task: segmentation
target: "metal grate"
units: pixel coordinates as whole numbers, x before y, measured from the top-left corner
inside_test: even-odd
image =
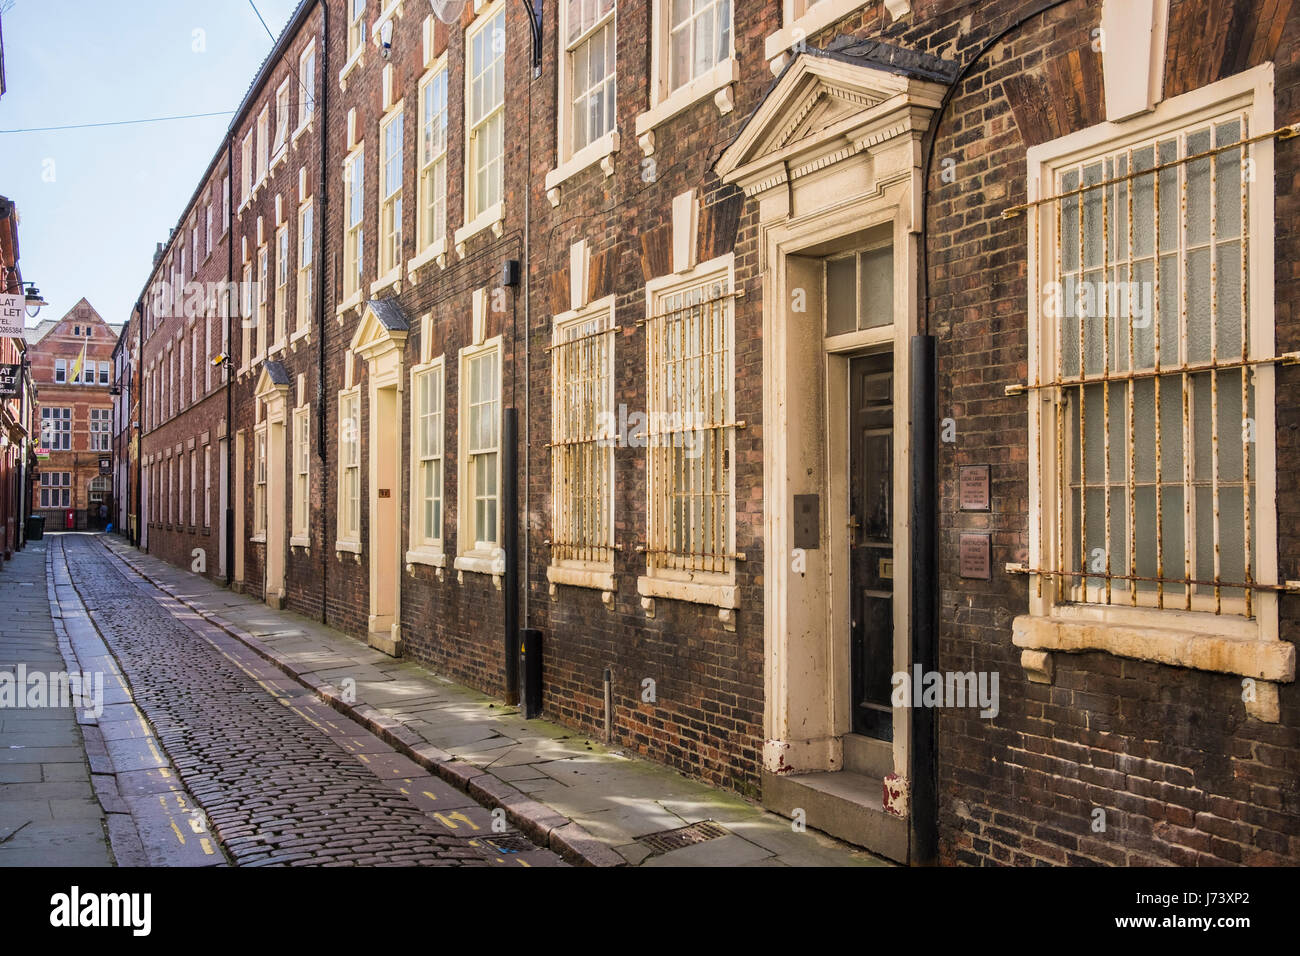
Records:
[[[690,846],[710,841],[730,834],[727,830],[713,821],[703,821],[683,827],[650,834],[641,837],[636,841],[650,848],[652,857]]]
[[[550,350],[552,366],[553,436],[552,444],[553,520],[552,554],[555,561],[611,562],[613,555],[613,465],[614,455],[612,361],[614,344],[610,313],[606,311],[558,326]]]
[[[1042,397],[1033,417],[1040,423],[1039,487],[1055,494],[1054,508],[1043,507],[1036,569],[1040,596],[1044,578],[1054,582],[1055,601],[1194,609],[1253,617],[1252,591],[1279,588],[1256,580],[1254,415],[1261,368],[1277,361],[1267,343],[1253,341],[1249,281],[1251,144],[1266,137],[1247,138],[1248,113],[1239,111],[1056,169],[1052,195],[1007,213],[1034,210],[1045,262],[1039,354],[1032,383],[1007,389]]]
[[[484,838],[484,843],[501,854],[509,854],[529,852],[538,849],[535,845],[523,835],[517,832],[510,832],[502,834],[497,834],[490,837]]]
[[[732,294],[725,291],[724,279],[717,279],[661,298],[658,303],[662,310],[646,320],[649,405],[645,438],[649,464],[648,477],[650,505],[648,544],[644,549],[650,566],[684,571],[729,572],[732,561],[744,558],[732,551],[732,460],[735,430],[745,424],[733,420]]]

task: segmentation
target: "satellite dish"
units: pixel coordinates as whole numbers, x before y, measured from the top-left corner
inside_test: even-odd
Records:
[[[466,4],[466,0],[430,0],[432,9],[436,17],[444,23],[451,24],[459,20]]]

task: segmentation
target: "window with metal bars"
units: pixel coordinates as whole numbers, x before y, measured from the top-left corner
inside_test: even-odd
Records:
[[[614,443],[610,425],[613,420],[613,348],[612,301],[606,301],[594,310],[556,322],[550,354],[552,366],[552,494],[553,518],[551,546],[553,563],[613,564],[613,499]]]
[[[1044,198],[1031,203],[1039,244],[1038,354],[1030,372],[1031,416],[1038,435],[1038,507],[1037,595],[1053,603],[1157,608],[1255,617],[1258,590],[1276,590],[1277,584],[1259,579],[1261,547],[1259,509],[1260,443],[1273,440],[1255,421],[1260,408],[1271,417],[1271,295],[1252,300],[1252,236],[1272,223],[1252,223],[1256,144],[1272,135],[1252,136],[1250,108],[1244,106],[1136,137],[1043,170]]]
[[[734,448],[732,299],[728,274],[716,275],[649,296],[650,315],[645,324],[647,345],[648,401],[645,436],[649,509],[646,554],[649,569],[726,573],[734,568],[732,459]]]

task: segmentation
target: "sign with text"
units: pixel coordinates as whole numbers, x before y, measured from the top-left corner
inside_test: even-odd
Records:
[[[0,398],[15,398],[20,396],[21,366],[16,364],[0,364]]]
[[[24,294],[2,294],[0,298],[0,337],[21,337],[25,335],[25,310],[26,300]]]
[[[991,539],[988,533],[962,533],[959,537],[959,577],[966,579],[978,579],[987,580],[991,579]]]

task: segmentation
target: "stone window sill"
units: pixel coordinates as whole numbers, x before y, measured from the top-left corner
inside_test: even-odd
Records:
[[[490,228],[495,236],[499,238],[503,234],[504,211],[504,202],[498,202],[484,211],[473,220],[455,231],[454,238],[457,253],[462,259],[465,254],[465,246],[469,239]]]
[[[642,599],[642,607],[650,617],[654,615],[654,600],[658,598],[681,601],[717,607],[719,611],[719,617],[730,631],[735,625],[735,612],[740,606],[734,579],[732,575],[659,571],[654,574],[638,576],[637,589]]]
[[[438,580],[442,582],[447,564],[447,554],[441,550],[430,547],[408,550],[405,555],[406,569],[408,573],[413,572],[416,565],[421,565],[435,568]]]
[[[647,156],[653,152],[653,135],[647,143],[645,138],[659,126],[691,107],[707,96],[713,95],[721,113],[730,112],[734,105],[730,95],[731,86],[739,80],[739,64],[734,56],[717,65],[713,69],[679,88],[636,118],[635,131],[643,151]]]
[[[463,584],[463,576],[465,572],[490,575],[493,579],[496,588],[501,589],[505,566],[504,550],[498,549],[494,551],[476,551],[454,557],[454,567],[458,574],[458,580]]]
[[[344,64],[339,73],[338,78],[340,88],[345,91],[348,75],[364,61],[365,44],[359,44],[358,47]]]
[[[1098,651],[1122,657],[1203,671],[1228,674],[1271,683],[1295,681],[1295,644],[1261,636],[1257,621],[1198,612],[1077,606],[1057,606],[1050,615],[1020,615],[1012,622],[1012,641],[1022,652],[1022,663],[1031,682],[1052,683],[1054,669],[1050,652],[1076,653]],[[1253,710],[1251,715],[1268,718]]]
[[[362,547],[360,541],[348,540],[337,540],[335,546],[336,553],[340,558],[343,553],[349,553],[354,555],[359,562],[359,557],[362,551]]]
[[[264,534],[257,534],[249,538],[249,543],[262,544],[266,544],[266,539]]]
[[[298,140],[306,133],[313,129],[314,111],[306,123],[297,127],[291,134],[291,144],[296,145]]]
[[[400,282],[402,275],[402,267],[399,263],[372,283],[369,288],[371,297],[376,297],[382,292],[392,287],[396,293],[400,293]]]
[[[336,310],[337,319],[341,322],[348,312],[360,306],[362,295],[362,291],[358,289],[340,303]]]
[[[617,131],[613,131],[585,146],[566,161],[547,173],[545,180],[545,187],[549,195],[570,179],[596,163],[601,163],[603,171],[607,177],[613,174],[613,163],[605,161],[620,149],[620,138]],[[552,200],[553,205],[558,205],[558,192]]]
[[[547,577],[550,587],[550,593],[553,598],[558,596],[558,586],[568,586],[598,590],[602,592],[602,600],[608,608],[613,606],[613,596],[617,589],[617,581],[611,565],[596,565],[562,564],[547,566]]]
[[[447,245],[445,237],[436,240],[406,263],[407,277],[414,282],[417,270],[436,260],[440,265],[444,265]]]
[[[311,542],[309,536],[292,536],[290,539],[290,547],[300,547],[309,552]]]

